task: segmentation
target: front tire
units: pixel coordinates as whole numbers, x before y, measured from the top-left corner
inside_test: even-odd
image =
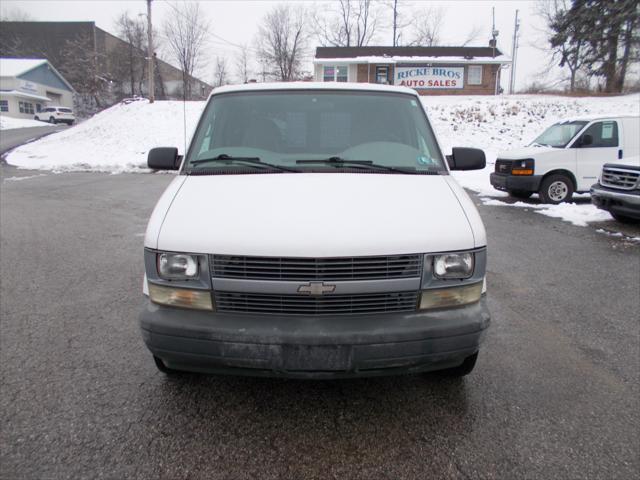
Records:
[[[478,355],[478,351],[476,353],[468,357],[466,357],[462,364],[458,366],[438,371],[438,374],[446,377],[459,378],[467,375],[471,373],[475,366]]]
[[[56,121],[54,117],[50,117],[49,119],[49,123],[54,124],[56,124]]]
[[[34,116],[34,120],[39,121],[40,120],[38,116],[36,116],[38,115]]]
[[[533,192],[526,191],[520,190],[510,190],[508,192],[510,196],[515,198],[522,199],[527,199],[531,197],[533,193]]]
[[[545,178],[542,182],[539,193],[542,203],[557,204],[571,201],[574,190],[572,181],[568,176],[561,174],[554,174]]]

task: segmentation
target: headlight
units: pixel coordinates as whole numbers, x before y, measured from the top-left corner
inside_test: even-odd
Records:
[[[157,255],[157,268],[159,276],[164,279],[177,280],[183,280],[194,279],[198,277],[199,270],[198,265],[198,257],[194,255],[174,253],[161,253]]]
[[[534,159],[526,159],[524,160],[516,160],[512,162],[511,174],[514,175],[526,176],[533,175],[534,171]]]
[[[465,279],[471,277],[474,271],[474,257],[473,253],[468,252],[464,253],[452,253],[433,256],[433,272],[435,277],[443,279]]]
[[[149,283],[149,297],[152,302],[159,304],[175,307],[188,308],[202,310],[213,310],[213,304],[211,292],[208,290],[199,290],[180,288],[176,288]]]

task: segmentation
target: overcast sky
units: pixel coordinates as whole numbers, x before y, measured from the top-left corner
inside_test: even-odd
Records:
[[[426,9],[440,7],[444,12],[444,19],[441,30],[441,45],[456,45],[463,41],[475,26],[479,26],[481,33],[472,45],[485,46],[490,38],[492,6],[496,8],[496,27],[499,31],[498,46],[504,53],[511,54],[515,10],[519,10],[521,21],[516,80],[516,89],[522,89],[534,81],[551,82],[559,75],[559,69],[548,69],[550,59],[548,50],[535,47],[536,45],[546,47],[543,33],[544,23],[535,14],[536,1],[486,1],[482,0],[466,1],[430,1],[422,0],[400,1],[401,15],[406,19],[417,15]],[[251,48],[257,27],[265,13],[277,3],[296,4],[328,10],[335,7],[332,1],[320,1],[290,0],[286,2],[246,0],[202,0],[201,5],[212,24],[208,50],[211,60],[217,56],[227,56],[231,68],[238,49],[231,44],[248,44]],[[1,0],[0,7],[3,15],[17,9],[40,21],[94,21],[101,28],[115,34],[114,21],[121,12],[128,11],[132,14],[146,13],[146,0],[140,0],[84,0],[70,1],[44,0]],[[152,0],[152,17],[155,25],[160,26],[165,18],[172,13],[168,0]],[[372,45],[390,45],[393,38],[389,28],[379,32]],[[389,25],[391,20],[391,9],[385,6],[388,2],[380,1],[378,6],[384,14],[384,19]],[[199,74],[203,80],[210,81],[213,77],[213,59],[207,68]],[[318,46],[314,40],[309,47]],[[160,52],[161,57],[167,57],[166,53]],[[406,35],[411,36],[408,29]]]

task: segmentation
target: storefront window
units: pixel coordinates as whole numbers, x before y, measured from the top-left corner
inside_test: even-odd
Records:
[[[0,100],[0,112],[7,112],[9,111],[8,104],[8,100]]]
[[[345,64],[345,66],[323,66],[323,82],[348,82],[348,68]]]
[[[482,85],[482,65],[472,65],[468,67],[468,85]]]
[[[323,69],[323,81],[325,82],[329,82],[334,81],[335,71],[335,67],[333,66],[324,66]]]
[[[376,69],[376,83],[383,84],[387,84],[389,83],[389,79],[388,74],[389,74],[389,70],[387,66],[377,66]]]
[[[336,81],[339,82],[347,82],[348,80],[348,71],[347,66],[340,66],[336,67]]]
[[[29,114],[33,114],[34,112],[34,108],[32,103],[26,102],[19,102],[19,112],[22,113]]]

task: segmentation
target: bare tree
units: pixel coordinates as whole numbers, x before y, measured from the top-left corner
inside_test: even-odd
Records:
[[[106,60],[106,55],[95,50],[86,48],[92,40],[86,35],[80,35],[72,40],[66,41],[62,52],[63,62],[59,65],[60,71],[63,75],[73,86],[84,102],[92,102],[100,109],[107,101],[111,83],[111,80],[104,75]]]
[[[144,81],[147,60],[146,59],[147,42],[146,23],[143,19],[130,16],[128,12],[124,12],[115,21],[118,36],[124,40],[127,44],[119,56],[120,61],[118,67],[122,71],[126,71],[130,88],[130,94],[134,96],[136,83],[138,87],[138,94],[142,96],[142,85]]]
[[[225,57],[217,56],[215,60],[214,77],[214,86],[221,86],[227,84],[227,62]]]
[[[33,21],[34,17],[17,6],[13,6],[3,10],[0,16],[0,21],[14,21],[18,22]]]
[[[417,14],[414,20],[414,37],[411,45],[428,46],[434,46],[440,43],[440,31],[443,24],[445,12],[441,7],[429,7]]]
[[[269,75],[281,81],[290,81],[298,79],[301,74],[301,64],[306,48],[307,38],[306,11],[300,7],[293,7],[288,4],[279,4],[266,14],[259,27],[256,39],[256,46],[258,58],[266,66]]]
[[[186,99],[192,99],[192,79],[195,71],[204,66],[203,54],[210,27],[210,22],[200,8],[200,3],[181,3],[171,6],[173,13],[165,22],[163,26],[164,34],[169,49],[173,57],[182,70],[183,82],[183,93]]]
[[[238,77],[242,83],[247,83],[249,79],[250,74],[249,61],[249,51],[247,46],[243,45],[240,50],[240,54],[236,57],[235,62]]]
[[[321,43],[326,46],[367,46],[375,36],[379,23],[379,11],[371,0],[339,0],[338,8],[324,13],[314,12],[313,19],[315,31]]]
[[[467,46],[472,43],[476,41],[479,37],[480,38],[483,30],[480,26],[476,24],[471,29],[468,33],[465,39],[461,44],[462,47]]]

